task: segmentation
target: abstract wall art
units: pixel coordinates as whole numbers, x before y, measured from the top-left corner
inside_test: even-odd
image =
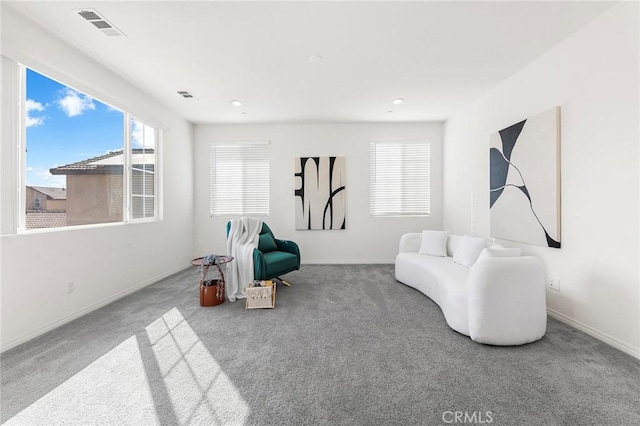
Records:
[[[296,230],[329,230],[346,229],[345,188],[345,157],[300,157],[295,159],[295,212]]]
[[[490,136],[490,232],[492,237],[556,248],[561,246],[560,231],[560,107],[555,107],[542,113],[505,128]]]

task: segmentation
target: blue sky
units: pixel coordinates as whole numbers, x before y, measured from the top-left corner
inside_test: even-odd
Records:
[[[49,173],[50,168],[79,161],[123,148],[123,113],[78,91],[59,83],[27,68],[26,103],[26,142],[27,146],[26,165],[26,184],[33,186],[47,186],[66,187],[65,176],[54,176]]]

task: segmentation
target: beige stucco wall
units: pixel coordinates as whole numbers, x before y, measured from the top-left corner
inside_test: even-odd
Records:
[[[65,210],[66,208],[66,200],[62,200],[50,199],[46,201],[46,209],[51,210]]]
[[[36,209],[35,204],[35,198],[40,196],[41,200],[41,204],[40,209],[46,209],[46,197],[38,192],[28,187],[26,189],[26,210],[31,210]]]
[[[26,199],[26,210],[32,210],[36,209],[43,210],[66,210],[66,200],[57,200],[49,199],[46,195],[39,192],[30,187],[26,187],[26,191],[25,195]],[[41,201],[41,204],[39,208],[36,208],[35,203],[35,198],[40,197]]]
[[[71,226],[76,225],[115,222],[123,221],[123,190],[122,175],[107,174],[95,175],[81,174],[83,175],[67,175],[67,224]]]

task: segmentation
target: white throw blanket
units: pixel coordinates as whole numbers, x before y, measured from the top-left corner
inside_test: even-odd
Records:
[[[225,280],[226,291],[229,301],[233,302],[237,299],[242,299],[246,298],[245,289],[254,279],[254,274],[253,251],[258,245],[259,234],[262,228],[262,220],[253,218],[242,217],[237,219],[232,219],[227,241],[227,252],[235,259],[228,264]]]

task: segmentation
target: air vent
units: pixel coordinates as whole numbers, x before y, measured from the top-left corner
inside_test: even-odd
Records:
[[[183,91],[177,91],[177,93],[183,97],[188,99],[190,98],[194,98],[194,97],[190,92],[182,90]]]
[[[85,9],[76,11],[80,16],[89,22],[104,34],[110,37],[125,36],[125,35],[102,16],[95,10],[91,9]]]
[[[83,11],[77,12],[85,19],[91,21],[96,20],[100,20],[102,19],[99,15],[92,11],[90,11],[86,10],[88,11]]]
[[[102,29],[113,28],[109,23],[105,21],[100,20],[98,21],[91,21],[91,23],[99,29]]]

